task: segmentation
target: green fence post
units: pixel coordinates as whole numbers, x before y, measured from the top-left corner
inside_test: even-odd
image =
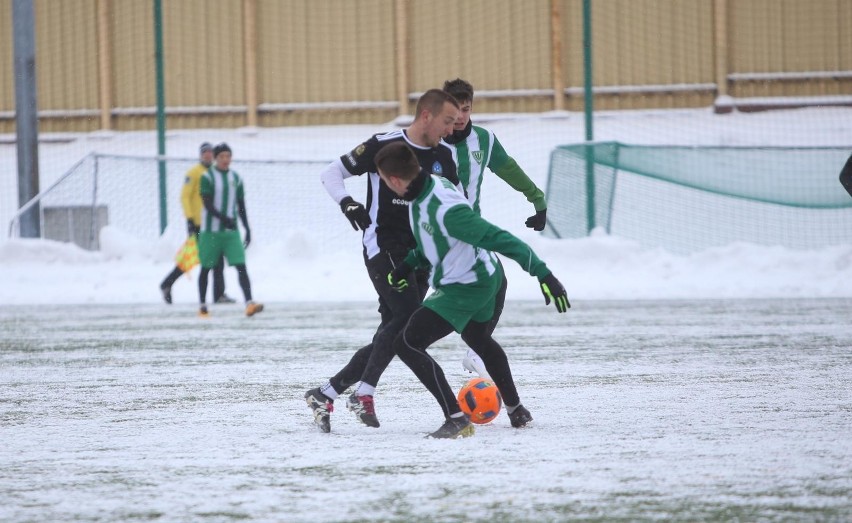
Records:
[[[164,85],[162,13],[162,0],[154,0],[155,59],[156,75],[157,131],[159,183],[160,215],[160,233],[164,232],[167,225],[167,202],[165,148],[165,104]]]
[[[583,0],[583,40],[584,80],[584,99],[585,133],[586,146],[585,150],[586,170],[587,218],[587,229],[589,233],[595,228],[596,224],[594,163],[595,164],[594,146],[590,143],[594,140],[593,133],[593,103],[592,80],[592,37],[591,14],[591,0]]]

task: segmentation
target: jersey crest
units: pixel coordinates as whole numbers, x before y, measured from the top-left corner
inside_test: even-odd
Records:
[[[482,162],[483,157],[484,153],[482,150],[476,150],[478,151],[473,151],[472,155],[475,160],[478,164],[481,164]]]
[[[442,175],[443,171],[442,165],[437,161],[436,160],[433,164],[432,169],[432,174],[438,175]]]
[[[355,167],[357,164],[358,158],[365,152],[366,148],[366,144],[362,143],[350,152],[345,155],[345,159],[346,159],[350,166]]]
[[[433,233],[433,228],[431,224],[425,221],[423,221],[422,223],[421,221],[421,226],[426,232],[428,234],[431,236]]]

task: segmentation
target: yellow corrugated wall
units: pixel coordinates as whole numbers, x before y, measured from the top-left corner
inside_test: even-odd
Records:
[[[558,100],[567,110],[583,110],[582,0],[435,0],[427,3],[410,0],[216,0],[163,1],[165,86],[169,128],[245,126],[253,109],[260,126],[384,122],[411,111],[416,94],[459,76],[475,84],[478,112],[553,111]],[[596,0],[592,2],[595,109],[712,106],[720,91],[735,97],[852,95],[852,33],[842,26],[852,18],[852,2],[837,0]],[[153,3],[147,0],[36,0],[38,98],[41,131],[87,131],[109,126],[116,129],[152,129],[155,124],[155,75]],[[0,34],[0,68],[10,73],[0,77],[0,133],[14,132],[13,32],[3,30]],[[560,61],[554,64],[552,13],[559,13]],[[11,1],[0,2],[0,25],[11,28]],[[721,48],[717,33],[720,22],[725,32]],[[104,119],[101,105],[111,105]],[[724,78],[723,90],[718,89],[717,79]]]

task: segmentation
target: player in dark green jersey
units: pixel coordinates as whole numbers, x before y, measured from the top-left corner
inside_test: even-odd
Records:
[[[570,306],[564,287],[527,244],[516,237],[484,220],[472,208],[466,197],[444,179],[430,175],[419,166],[413,153],[404,143],[386,145],[376,156],[375,161],[379,175],[388,188],[409,203],[409,220],[417,245],[395,269],[388,274],[388,282],[396,289],[405,289],[413,271],[421,266],[431,266],[429,283],[435,290],[412,315],[393,343],[394,351],[435,397],[447,420],[431,437],[450,438],[472,435],[473,429],[468,417],[463,414],[440,366],[426,351],[431,344],[454,331],[459,332],[467,343],[482,359],[486,369],[503,395],[512,426],[522,427],[532,420],[530,413],[520,402],[505,352],[492,336],[496,299],[503,278],[502,269],[493,252],[499,253],[514,260],[528,273],[538,278],[546,303],[554,302],[558,312],[566,312]]]

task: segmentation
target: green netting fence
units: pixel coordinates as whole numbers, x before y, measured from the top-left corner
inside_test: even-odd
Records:
[[[641,146],[607,142],[560,146],[552,152],[547,187],[549,225],[546,232],[550,237],[573,238],[585,236],[594,229],[678,253],[687,253],[737,242],[810,249],[852,242],[852,200],[838,181],[838,175],[850,154],[850,148],[822,147]]]

